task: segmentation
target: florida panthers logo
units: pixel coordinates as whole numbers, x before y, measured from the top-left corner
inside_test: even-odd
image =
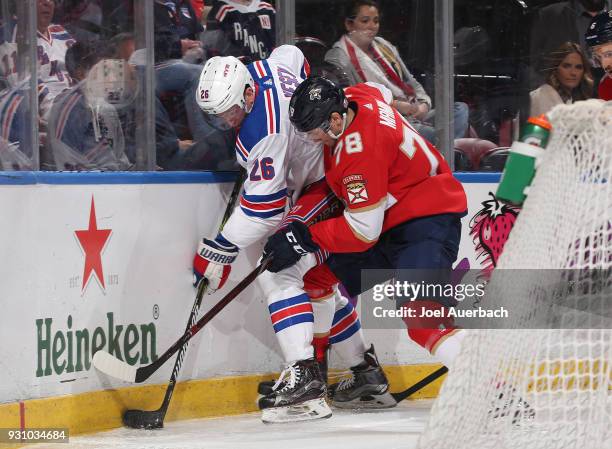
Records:
[[[483,208],[474,215],[470,222],[470,233],[476,246],[477,258],[482,259],[483,265],[483,275],[489,276],[491,272],[496,266],[505,244],[517,218],[520,209],[500,203],[492,192],[488,192],[492,199],[487,201],[482,202]]]
[[[317,87],[310,90],[309,95],[311,101],[320,100],[321,100],[321,93],[322,89],[319,87]]]

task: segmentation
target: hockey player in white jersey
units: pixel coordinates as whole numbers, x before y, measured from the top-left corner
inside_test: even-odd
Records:
[[[323,178],[322,149],[296,133],[288,119],[288,104],[294,90],[308,74],[308,65],[300,51],[292,46],[282,46],[273,51],[269,59],[255,62],[246,67],[234,57],[216,57],[208,61],[202,72],[197,95],[198,103],[205,113],[218,115],[232,126],[240,128],[236,143],[237,159],[248,173],[240,203],[226,224],[223,231],[214,239],[203,239],[194,260],[194,273],[199,280],[202,276],[208,279],[211,293],[224,285],[240,248],[245,248],[267,236],[279,226],[285,214],[287,203],[301,194],[303,188]],[[260,276],[260,284],[266,296],[275,331],[288,367],[281,379],[286,375],[286,382],[278,382],[276,395],[264,404],[264,420],[276,422],[290,416],[292,420],[325,418],[332,414],[325,401],[325,383],[315,359],[312,345],[314,321],[315,333],[329,332],[334,314],[334,297],[326,297],[323,301],[311,302],[303,287],[303,277],[306,272],[324,259],[324,255],[313,254],[293,269],[274,274],[267,272]],[[361,336],[358,326],[352,326],[351,335]]]

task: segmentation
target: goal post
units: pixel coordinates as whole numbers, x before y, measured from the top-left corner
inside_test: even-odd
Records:
[[[506,305],[513,312],[502,330],[466,330],[467,336],[432,409],[429,421],[418,445],[419,449],[612,449],[612,325],[612,265],[612,103],[591,100],[557,107],[548,115],[552,125],[551,139],[537,166],[537,171],[523,208],[518,217],[487,288],[487,297],[495,306]],[[565,309],[561,309],[561,326],[534,329],[534,317],[548,313],[541,298],[549,296],[554,285],[562,285],[561,293]],[[503,270],[524,270],[533,278],[524,285],[509,284]]]

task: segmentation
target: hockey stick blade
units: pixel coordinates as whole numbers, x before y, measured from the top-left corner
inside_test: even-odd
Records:
[[[433,372],[410,387],[403,391],[396,393],[390,393],[397,403],[403,400],[417,392],[448,372],[448,368],[444,366]]]
[[[106,351],[100,350],[93,355],[92,362],[93,366],[100,371],[110,376],[129,382],[135,382],[137,375],[137,369],[115,357]]]
[[[139,410],[134,409],[126,411],[123,416],[123,422],[125,426],[135,429],[145,429],[150,430],[163,428],[163,425],[166,411],[161,408],[153,411]]]
[[[272,254],[267,257],[233,289],[228,293],[203,316],[195,325],[190,327],[173,345],[156,360],[151,364],[135,368],[104,351],[99,351],[95,353],[91,363],[100,371],[110,376],[129,382],[141,383],[147,379],[156,371],[188,341],[195,335],[228,304],[248,287],[258,275],[266,269],[271,261]]]

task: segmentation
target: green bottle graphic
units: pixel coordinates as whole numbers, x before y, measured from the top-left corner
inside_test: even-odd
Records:
[[[526,197],[525,190],[531,183],[535,174],[536,160],[542,153],[548,142],[551,130],[551,126],[544,114],[537,117],[531,117],[524,126],[521,134],[520,141],[513,142],[496,194],[497,199],[518,206],[522,205]]]

